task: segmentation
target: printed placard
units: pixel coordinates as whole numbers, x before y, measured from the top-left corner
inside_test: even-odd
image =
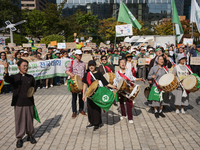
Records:
[[[191,38],[183,38],[183,44],[185,45],[189,44],[189,46],[193,45],[193,39]]]
[[[29,43],[23,43],[23,47],[31,47],[31,44]]]
[[[138,65],[145,65],[145,62],[146,58],[139,58],[138,61]]]
[[[76,43],[74,42],[67,42],[66,45],[67,50],[68,49],[72,49],[76,48]]]
[[[57,43],[57,48],[60,49],[66,49],[66,43]]]
[[[57,41],[51,41],[50,44],[52,46],[56,46],[57,45]]]
[[[200,57],[191,57],[190,60],[190,64],[193,65],[200,65]]]

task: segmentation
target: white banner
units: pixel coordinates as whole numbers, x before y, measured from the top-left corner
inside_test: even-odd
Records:
[[[132,24],[126,24],[124,25],[117,25],[115,26],[116,32],[116,37],[127,36],[133,35],[132,28]]]
[[[199,33],[200,31],[200,9],[197,2],[195,1],[197,0],[192,0],[191,5],[191,12],[190,19],[190,23],[195,22],[197,26]]]
[[[49,60],[33,62],[30,62],[29,64],[29,68],[27,73],[32,75],[34,76],[36,80],[41,79],[51,78],[57,76],[63,77],[67,77],[66,73],[65,73],[67,65],[71,60],[72,59],[53,59]],[[9,75],[17,74],[19,71],[17,65],[10,65],[9,68],[8,73],[9,71]],[[0,80],[2,80],[3,79],[4,67],[3,65],[0,65]]]
[[[60,49],[66,49],[66,43],[57,43],[57,48]]]

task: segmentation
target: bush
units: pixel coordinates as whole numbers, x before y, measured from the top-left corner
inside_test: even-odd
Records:
[[[62,36],[60,35],[50,35],[45,37],[39,42],[42,43],[43,43],[47,45],[50,44],[51,40],[52,41],[62,42],[60,43],[64,42],[62,41],[66,39]]]
[[[22,35],[22,40],[20,34],[13,34],[13,42],[17,45],[22,45],[24,43],[28,43],[28,40],[23,36]],[[10,37],[6,39],[5,38],[6,46],[8,43],[12,43],[10,41]]]

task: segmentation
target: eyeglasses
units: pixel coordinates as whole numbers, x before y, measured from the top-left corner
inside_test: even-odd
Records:
[[[106,59],[101,59],[104,60],[108,60]]]

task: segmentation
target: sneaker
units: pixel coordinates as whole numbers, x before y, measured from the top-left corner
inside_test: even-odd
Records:
[[[178,108],[176,111],[177,114],[180,112]]]
[[[40,90],[40,87],[38,87],[37,90]]]
[[[50,85],[50,87],[53,87],[53,85]]]
[[[122,116],[121,115],[120,120],[122,120],[126,118],[128,117],[126,116]]]
[[[185,113],[184,109],[181,109],[181,113],[185,114]]]
[[[94,127],[94,125],[90,124],[85,127],[88,128]]]
[[[129,123],[132,124],[133,122],[133,120],[129,120]]]
[[[164,112],[159,113],[159,115],[163,118],[167,117],[162,113]]]
[[[46,89],[48,89],[48,86],[46,86]]]
[[[93,132],[94,131],[95,131],[99,129],[101,127],[97,126],[94,126]]]
[[[63,84],[66,86],[67,86],[67,83]]]
[[[157,118],[159,118],[159,113],[157,111],[155,114],[156,119]]]

